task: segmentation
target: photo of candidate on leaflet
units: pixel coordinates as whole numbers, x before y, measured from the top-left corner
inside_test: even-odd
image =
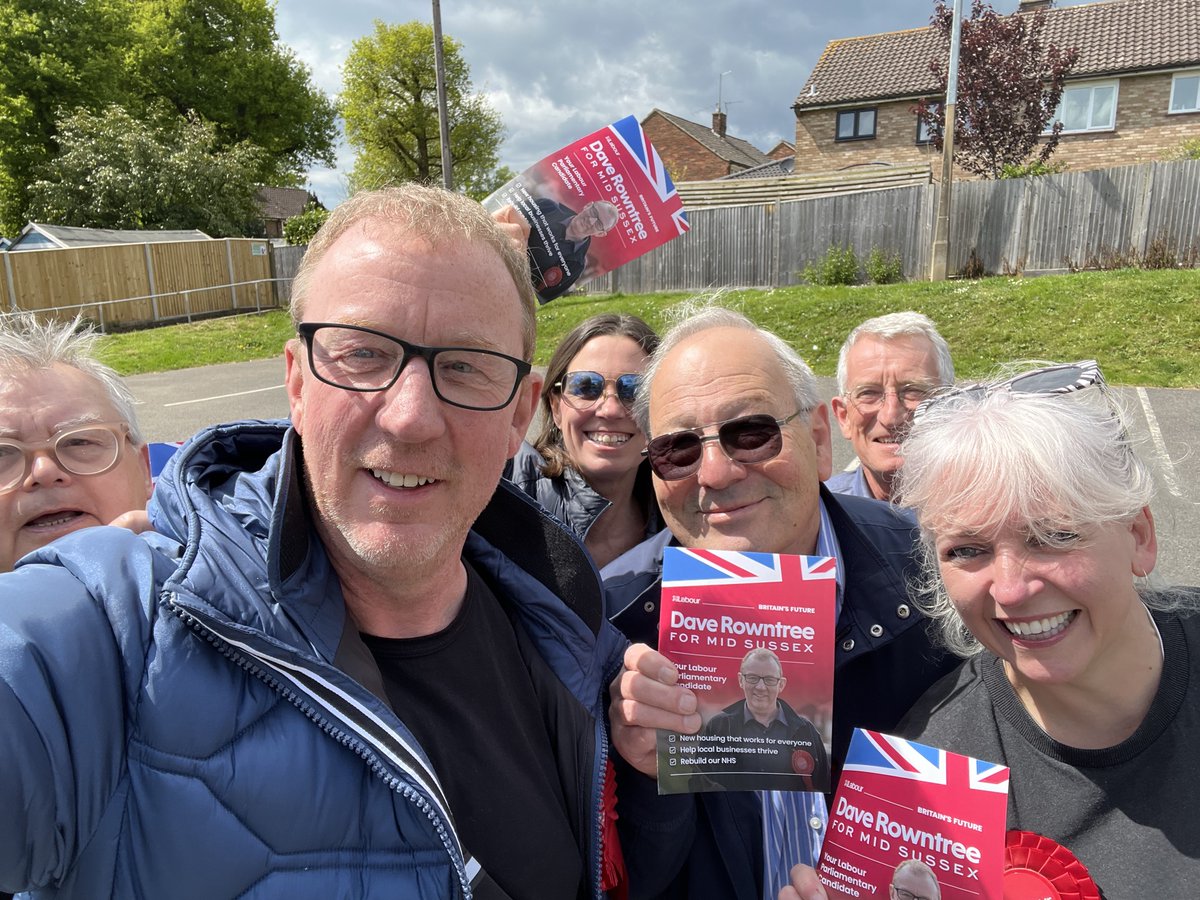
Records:
[[[539,198],[534,201],[544,223],[532,223],[527,245],[534,287],[541,303],[545,303],[562,295],[581,277],[585,270],[592,237],[604,237],[616,226],[619,219],[619,209],[612,203],[601,200],[587,203],[578,213],[566,206],[551,199]]]
[[[738,682],[745,696],[709,719],[702,731],[703,736],[729,739],[713,751],[728,759],[735,759],[734,764],[704,777],[713,783],[704,788],[734,790],[762,789],[766,783],[778,790],[830,791],[830,774],[826,749],[819,730],[808,718],[796,712],[780,695],[787,685],[781,662],[775,652],[757,647],[746,654],[739,667]]]

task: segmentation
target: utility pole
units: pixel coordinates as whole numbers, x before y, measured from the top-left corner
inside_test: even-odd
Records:
[[[930,270],[930,281],[946,280],[947,275],[950,237],[950,223],[953,170],[955,113],[962,13],[962,0],[954,0],[950,53],[944,112],[943,146],[941,180],[938,209],[932,246],[932,254]]]
[[[443,186],[448,190],[453,190],[453,182],[451,166],[450,141],[446,95],[445,76],[440,7],[440,0],[432,0],[432,8],[437,97],[443,181]]]

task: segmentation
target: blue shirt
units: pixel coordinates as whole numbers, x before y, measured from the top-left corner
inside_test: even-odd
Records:
[[[827,825],[827,809],[823,793],[776,791],[764,791],[759,793],[762,803],[764,876],[764,900],[774,900],[782,887],[789,883],[790,868],[801,863],[816,868]],[[824,503],[818,501],[820,520],[814,555],[832,557],[837,561],[836,577],[837,581],[835,616],[834,621],[840,616],[845,580],[839,545]]]

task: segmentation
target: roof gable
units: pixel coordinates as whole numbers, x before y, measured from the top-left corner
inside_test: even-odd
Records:
[[[309,191],[302,188],[290,188],[265,186],[258,189],[257,196],[263,219],[280,219],[284,220],[303,213],[310,199]]]
[[[752,167],[771,161],[768,156],[748,142],[728,134],[720,136],[708,126],[686,120],[656,108],[642,120],[642,124],[656,114],[681,130],[719,158],[742,167]]]
[[[1183,67],[1200,64],[1200,4],[1193,0],[1111,0],[1104,2],[1045,10],[1044,42],[1062,48],[1077,47],[1080,57],[1068,76],[1072,80],[1085,77]],[[928,62],[944,52],[942,41],[930,25],[916,29],[835,40],[827,45],[794,105],[797,110],[831,105],[885,99],[927,96],[939,92]]]

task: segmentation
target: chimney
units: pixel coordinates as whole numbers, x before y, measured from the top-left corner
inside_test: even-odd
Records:
[[[1018,7],[1017,12],[1030,12],[1042,9],[1049,9],[1053,4],[1053,0],[1018,0]]]
[[[712,120],[712,131],[718,136],[723,137],[726,135],[727,115],[719,110],[713,113]]]

